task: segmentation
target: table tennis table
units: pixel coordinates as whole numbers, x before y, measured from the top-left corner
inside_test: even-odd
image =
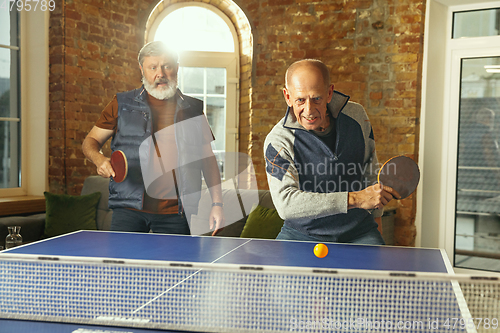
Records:
[[[373,331],[400,332],[430,332],[450,332],[450,327],[442,327],[445,319],[470,317],[457,282],[446,277],[453,272],[444,250],[415,248],[328,243],[329,253],[325,258],[318,258],[312,253],[316,243],[309,242],[213,237],[90,231],[80,231],[6,250],[0,254],[0,332],[73,332],[77,333],[104,332],[263,332],[286,331],[321,332],[348,332],[342,325],[358,328],[370,324]],[[414,329],[392,326],[396,322],[421,322],[425,327]],[[415,276],[426,279],[406,292],[405,288],[415,282]],[[440,313],[432,302],[442,302],[447,311]],[[487,288],[499,288],[495,281],[487,280]],[[405,313],[407,306],[419,308],[414,314]],[[455,331],[477,332],[475,328],[464,330],[459,327]],[[380,329],[380,321],[392,324]],[[432,327],[437,320],[439,328]]]

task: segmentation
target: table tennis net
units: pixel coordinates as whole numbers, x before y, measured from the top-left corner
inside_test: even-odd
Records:
[[[0,259],[0,317],[5,318],[115,326],[211,332],[420,332],[490,332],[500,328],[498,322],[500,311],[500,282],[494,278],[432,273],[427,274],[377,271],[335,270],[262,266],[256,267],[234,265],[94,259],[88,258],[41,258],[29,255],[1,254]]]

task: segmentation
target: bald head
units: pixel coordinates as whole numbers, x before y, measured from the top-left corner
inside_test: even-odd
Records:
[[[309,71],[307,70],[317,71],[321,74],[325,85],[325,87],[329,87],[330,83],[330,78],[328,69],[326,65],[322,61],[314,59],[306,59],[297,61],[290,65],[286,72],[285,79],[285,85],[288,89],[290,84],[292,84],[292,79],[295,73],[303,71]]]
[[[328,115],[328,104],[331,100],[333,96],[334,86],[329,83],[329,76],[327,67],[321,61],[317,60],[308,59],[296,62],[289,67],[286,74],[286,86],[283,90],[284,97],[291,113],[294,119],[307,130],[312,130],[321,131],[327,129],[330,123],[330,118]]]

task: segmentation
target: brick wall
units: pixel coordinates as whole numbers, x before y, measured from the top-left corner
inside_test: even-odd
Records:
[[[238,8],[229,0],[202,0],[217,7],[228,15],[239,31],[241,57],[240,136],[240,151],[250,154],[254,162],[260,188],[267,188],[262,150],[264,138],[275,123],[283,116],[286,106],[281,93],[286,69],[293,61],[304,58],[319,58],[328,65],[336,89],[350,95],[352,100],[365,106],[375,131],[379,160],[383,162],[393,155],[404,154],[417,158],[420,84],[424,17],[424,0],[332,0],[316,1],[294,0],[237,0]],[[140,73],[135,59],[144,39],[144,32],[149,15],[158,1],[104,0],[57,0],[55,11],[51,13],[50,42],[49,184],[51,192],[79,194],[84,178],[95,173],[95,167],[85,159],[81,151],[81,143],[104,107],[115,93],[137,87],[140,83]],[[392,204],[399,208],[396,218],[396,245],[415,245],[415,198],[411,198]],[[249,39],[242,15],[246,15],[252,34]],[[174,2],[181,1],[165,1],[164,5]]]
[[[147,4],[133,1],[102,1],[98,0],[78,1],[67,1],[57,0],[56,10],[51,13],[49,36],[50,70],[49,153],[49,182],[51,191],[59,193],[80,194],[84,178],[91,174],[95,174],[95,166],[84,158],[81,147],[84,138],[98,118],[100,113],[116,92],[133,89],[140,85],[140,71],[137,65],[137,51],[140,45],[137,33],[139,12],[146,13]],[[109,142],[104,150],[109,152]]]
[[[282,94],[285,71],[292,62],[304,58],[319,58],[329,66],[332,81],[336,89],[351,96],[351,100],[362,104],[366,109],[374,129],[379,160],[383,162],[395,155],[402,154],[418,159],[418,121],[420,113],[419,95],[422,58],[422,45],[425,9],[423,0],[392,0],[326,1],[271,0],[265,1],[238,2],[245,8],[255,29],[255,66],[252,102],[252,141],[251,152],[258,175],[259,187],[266,188],[265,165],[262,159],[263,142],[267,133],[284,114],[286,106]],[[395,242],[399,245],[414,245],[416,232],[414,223],[416,202],[413,196],[400,202],[393,202],[392,206],[398,207],[395,230]]]

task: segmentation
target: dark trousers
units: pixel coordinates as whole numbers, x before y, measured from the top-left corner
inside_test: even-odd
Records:
[[[110,230],[113,231],[138,232],[149,232],[150,230],[155,233],[176,234],[190,235],[190,229],[185,215],[175,214],[154,214],[122,208],[114,208],[113,212]]]
[[[365,233],[344,241],[334,240],[329,240],[333,242],[350,243],[356,244],[375,245],[385,245],[385,242],[377,228],[374,228]],[[306,235],[288,226],[284,225],[281,230],[276,239],[279,240],[287,240],[310,241],[318,242],[322,240]]]

